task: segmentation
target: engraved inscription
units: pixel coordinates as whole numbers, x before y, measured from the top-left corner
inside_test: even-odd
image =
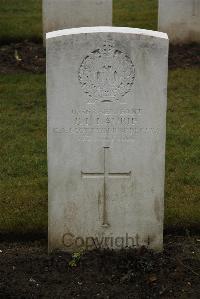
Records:
[[[105,41],[101,48],[95,50],[87,55],[84,59],[80,67],[79,72],[79,81],[84,91],[88,96],[91,102],[99,101],[100,102],[115,102],[121,99],[124,95],[130,91],[134,83],[135,77],[135,68],[129,56],[125,53],[115,47],[114,41],[110,40]]]
[[[87,172],[81,171],[82,178],[97,178],[102,177],[104,181],[103,186],[103,198],[102,225],[104,227],[108,227],[109,225],[108,217],[107,212],[107,201],[108,197],[107,192],[107,187],[108,181],[107,183],[108,178],[130,178],[131,174],[131,171],[127,172],[117,172],[117,173],[109,171],[108,162],[109,147],[104,147],[104,171],[102,172]]]
[[[159,132],[159,128],[151,127],[146,127],[143,121],[145,110],[141,108],[137,107],[121,107],[106,108],[98,109],[95,107],[86,108],[84,105],[83,107],[73,108],[71,111],[71,116],[69,120],[68,126],[54,128],[53,131],[54,133],[69,134],[74,136],[80,141],[101,141],[114,140],[118,142],[124,141],[127,142],[134,141],[136,137],[148,134],[149,135],[157,135]]]

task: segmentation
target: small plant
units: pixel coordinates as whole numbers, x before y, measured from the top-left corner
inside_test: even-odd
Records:
[[[78,252],[74,252],[72,255],[72,259],[73,260],[69,261],[69,266],[72,267],[76,267],[78,263],[79,263],[84,251],[82,250]]]

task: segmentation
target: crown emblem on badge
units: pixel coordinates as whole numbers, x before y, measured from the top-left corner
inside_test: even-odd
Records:
[[[103,43],[102,47],[95,50],[90,53],[85,57],[80,66],[79,73],[79,81],[84,91],[88,96],[91,102],[97,101],[104,102],[114,102],[120,100],[124,95],[130,91],[134,83],[135,77],[135,68],[129,56],[125,53],[120,50],[116,49],[114,41],[108,40]]]

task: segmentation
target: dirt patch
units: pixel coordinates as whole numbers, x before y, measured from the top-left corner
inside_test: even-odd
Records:
[[[45,55],[45,50],[41,44],[26,41],[22,43],[11,44],[7,45],[0,46],[0,73],[18,73],[26,71],[28,72],[37,73],[44,73],[45,71],[45,66],[46,62]]]
[[[45,56],[45,50],[41,44],[26,41],[20,43],[5,45],[0,47],[0,73],[17,73],[25,71],[35,73],[45,73],[45,65],[46,61]],[[192,44],[190,45],[170,46],[169,65],[170,68],[175,68],[182,67],[180,68],[195,67],[200,66],[200,44]]]
[[[103,251],[94,251],[83,254],[79,257],[73,258],[70,254],[64,253],[56,253],[48,256],[46,241],[42,242],[16,243],[0,243],[0,298],[112,298],[142,298],[200,298],[200,237],[175,237],[169,235],[165,237],[165,249],[163,253],[154,253],[143,248],[139,250],[126,250],[115,252],[107,250]]]
[[[181,68],[196,67],[200,67],[200,44],[192,43],[194,44],[186,45],[178,45],[174,46],[172,45],[170,46],[169,59],[169,66],[171,69],[176,68]]]

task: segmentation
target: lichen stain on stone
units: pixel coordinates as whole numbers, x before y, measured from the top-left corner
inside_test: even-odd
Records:
[[[102,195],[100,191],[98,193],[98,211],[99,219],[101,219],[101,214],[103,213],[101,213],[102,199]]]
[[[122,183],[121,184],[121,191],[123,195],[125,195],[127,191],[127,188],[126,184]]]
[[[65,210],[65,215],[67,215],[68,221],[73,221],[75,217],[77,212],[77,208],[75,203],[73,202],[68,202],[67,206]]]
[[[154,210],[157,221],[160,222],[162,220],[161,217],[161,213],[162,211],[161,210],[160,201],[157,197],[154,202]]]
[[[155,242],[156,238],[156,235],[154,234],[150,234],[152,235],[148,235],[145,239],[144,237],[144,241],[146,245],[147,246],[151,246],[151,244]]]

